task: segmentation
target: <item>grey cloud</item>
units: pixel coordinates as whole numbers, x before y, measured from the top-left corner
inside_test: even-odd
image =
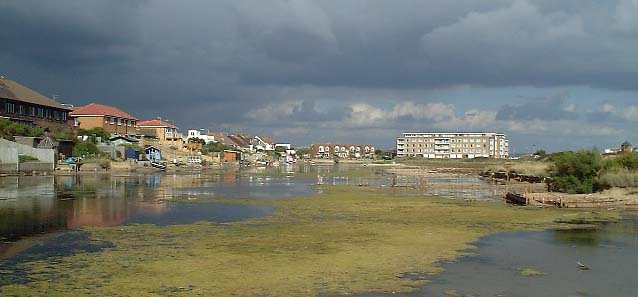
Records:
[[[428,91],[463,85],[479,88],[502,88],[516,86],[558,86],[589,85],[596,88],[637,90],[638,62],[634,15],[622,13],[632,1],[554,0],[523,1],[437,0],[430,1],[334,0],[255,1],[233,0],[179,2],[167,0],[126,1],[22,1],[8,0],[0,2],[0,40],[0,72],[46,94],[60,94],[65,102],[79,104],[96,101],[115,105],[143,118],[160,115],[174,120],[183,127],[242,127],[249,129],[258,122],[245,116],[248,111],[268,105],[281,105],[292,100],[303,102],[279,121],[259,122],[261,128],[280,131],[290,125],[299,125],[298,133],[318,122],[342,121],[355,102],[426,100]],[[560,99],[534,98],[521,105],[504,106],[498,113],[498,118],[575,119],[574,112],[540,109],[538,102],[567,104]],[[407,113],[398,115],[393,132],[412,124],[416,128],[435,128],[427,118],[417,118]],[[312,89],[314,93],[289,95],[286,89]],[[459,108],[459,114],[484,103],[470,102]],[[326,135],[333,135],[338,129],[325,128]],[[422,97],[400,96],[412,92]]]
[[[548,120],[552,121],[563,120],[572,120],[578,117],[577,113],[567,110],[567,93],[560,93],[552,96],[531,98],[527,98],[525,103],[518,105],[505,105],[501,107],[496,116],[496,120],[515,120],[519,121],[526,120]]]

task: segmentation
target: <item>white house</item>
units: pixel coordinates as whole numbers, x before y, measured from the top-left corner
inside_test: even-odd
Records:
[[[275,149],[275,145],[273,140],[267,137],[254,136],[252,140],[251,141],[252,147],[257,151],[261,150],[264,151],[274,151]]]
[[[187,140],[189,140],[192,138],[197,138],[202,139],[207,143],[211,142],[215,142],[214,136],[210,135],[209,135],[207,131],[203,129],[190,129],[189,131],[188,129]]]

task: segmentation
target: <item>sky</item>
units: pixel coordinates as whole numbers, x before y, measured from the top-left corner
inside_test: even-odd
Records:
[[[370,143],[380,148],[392,148],[400,132],[498,132],[508,134],[513,153],[527,153],[534,149],[558,150],[618,147],[623,141],[638,142],[638,0],[520,0],[516,1],[442,0],[320,0],[190,0],[186,1],[154,0],[106,1],[90,0],[0,0],[0,74],[61,102],[80,106],[93,102],[115,106],[143,120],[159,117],[174,122],[183,130],[201,128],[232,133],[244,132],[266,136],[298,146],[321,142]]]

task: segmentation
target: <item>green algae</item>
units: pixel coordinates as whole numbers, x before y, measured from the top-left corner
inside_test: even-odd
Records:
[[[372,188],[350,187],[333,187],[329,192],[301,198],[275,201],[258,201],[244,200],[240,203],[276,206],[277,210],[272,216],[247,221],[224,224],[199,223],[167,226],[135,225],[106,228],[85,228],[95,238],[113,243],[114,247],[95,253],[81,253],[57,259],[55,266],[46,260],[23,263],[34,282],[0,287],[0,296],[266,296],[315,296],[323,294],[348,294],[366,292],[405,292],[414,290],[428,281],[422,278],[405,278],[405,274],[437,273],[441,271],[440,263],[466,255],[480,237],[497,232],[521,230],[539,230],[568,226],[554,221],[603,219],[616,216],[611,212],[582,212],[571,210],[518,208],[492,203],[454,201],[445,199],[394,196]]]
[[[520,275],[523,276],[529,277],[540,276],[546,275],[547,274],[543,272],[532,268],[520,268],[522,269],[517,269]]]

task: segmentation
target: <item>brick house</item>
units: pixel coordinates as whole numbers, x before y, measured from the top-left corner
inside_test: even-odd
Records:
[[[70,114],[70,118],[73,120],[74,126],[83,129],[102,128],[107,132],[113,134],[124,135],[135,134],[137,125],[138,119],[131,115],[115,107],[93,103],[74,109]]]
[[[182,141],[182,134],[178,130],[176,126],[160,119],[151,120],[138,122],[138,133],[144,135],[153,136],[157,138],[161,143],[171,142]]]
[[[49,98],[14,81],[4,78],[0,78],[0,118],[4,118],[18,123],[46,128],[61,128],[70,127],[68,117],[71,108],[63,105]]]

